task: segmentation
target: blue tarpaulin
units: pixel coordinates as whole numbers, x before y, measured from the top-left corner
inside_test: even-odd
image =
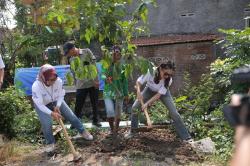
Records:
[[[41,67],[34,67],[32,68],[22,68],[16,69],[15,74],[15,80],[14,78],[15,86],[22,89],[23,89],[28,96],[32,94],[32,85],[36,79],[37,77],[38,72],[40,68]],[[69,70],[70,72],[70,65],[62,65],[60,66],[54,66],[58,75],[63,81],[64,84],[66,84],[66,80],[65,75]]]
[[[16,69],[15,73],[15,77],[14,82],[15,82],[15,86],[21,89],[23,89],[26,94],[26,95],[30,96],[32,93],[32,85],[36,79],[37,77],[38,72],[40,68],[41,67],[35,67],[31,68],[22,68]],[[70,71],[70,65],[60,65],[58,66],[54,66],[59,77],[63,80],[63,85],[67,84],[67,81],[65,76],[68,71]],[[97,63],[98,73],[99,80],[100,84],[99,90],[103,90],[104,88],[104,81],[100,79],[100,73],[101,68],[100,63]]]

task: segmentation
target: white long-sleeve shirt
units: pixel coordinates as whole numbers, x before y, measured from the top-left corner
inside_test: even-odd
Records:
[[[53,85],[48,87],[40,81],[38,80],[35,81],[32,86],[32,98],[37,107],[42,111],[50,115],[52,111],[48,108],[47,109],[46,105],[52,102],[56,102],[57,104],[56,106],[60,107],[64,99],[65,94],[65,90],[63,88],[62,84],[62,80],[58,77],[54,84]]]
[[[145,83],[146,83],[146,87],[147,87],[151,90],[155,92],[157,92],[162,95],[165,95],[167,91],[167,89],[164,84],[165,84],[165,81],[163,79],[158,82],[160,83],[156,84],[154,81],[154,75],[153,77],[149,71],[148,71],[146,75],[141,75],[137,80],[139,83],[143,85]],[[169,87],[172,83],[172,76],[169,82],[169,86],[168,84]]]
[[[0,69],[6,68],[5,67],[5,65],[2,59],[1,54],[0,57]]]

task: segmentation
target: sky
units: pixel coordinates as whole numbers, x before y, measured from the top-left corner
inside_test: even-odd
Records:
[[[7,18],[7,24],[8,28],[12,29],[16,26],[16,22],[13,17],[14,17],[15,13],[15,6],[11,3],[8,1],[7,2],[8,4],[6,5],[8,10],[4,12],[0,10],[0,17],[3,16],[6,18]]]

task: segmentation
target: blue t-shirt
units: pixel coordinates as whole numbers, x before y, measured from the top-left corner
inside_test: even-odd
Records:
[[[97,62],[96,65],[98,73],[99,86],[99,90],[104,90],[105,81],[101,78],[102,72],[101,74],[102,68],[102,64],[99,62]]]

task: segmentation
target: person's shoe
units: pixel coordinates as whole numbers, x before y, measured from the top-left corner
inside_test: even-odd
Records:
[[[84,131],[81,135],[85,140],[89,140],[89,141],[93,140],[93,136],[87,131]]]
[[[187,138],[189,139],[183,140],[184,143],[193,144],[194,142],[195,141],[191,138]]]
[[[74,128],[72,124],[70,127],[70,129],[75,129],[75,126]]]
[[[51,153],[55,151],[55,144],[49,144],[45,146],[45,152],[47,153]]]
[[[93,122],[91,123],[97,127],[102,127],[101,123],[97,121],[98,122]]]
[[[113,138],[113,132],[110,130],[109,130],[105,138],[109,139],[112,138]]]
[[[136,134],[137,133],[133,132],[129,131],[130,132],[127,132],[124,136],[125,139],[129,139],[134,137]]]

